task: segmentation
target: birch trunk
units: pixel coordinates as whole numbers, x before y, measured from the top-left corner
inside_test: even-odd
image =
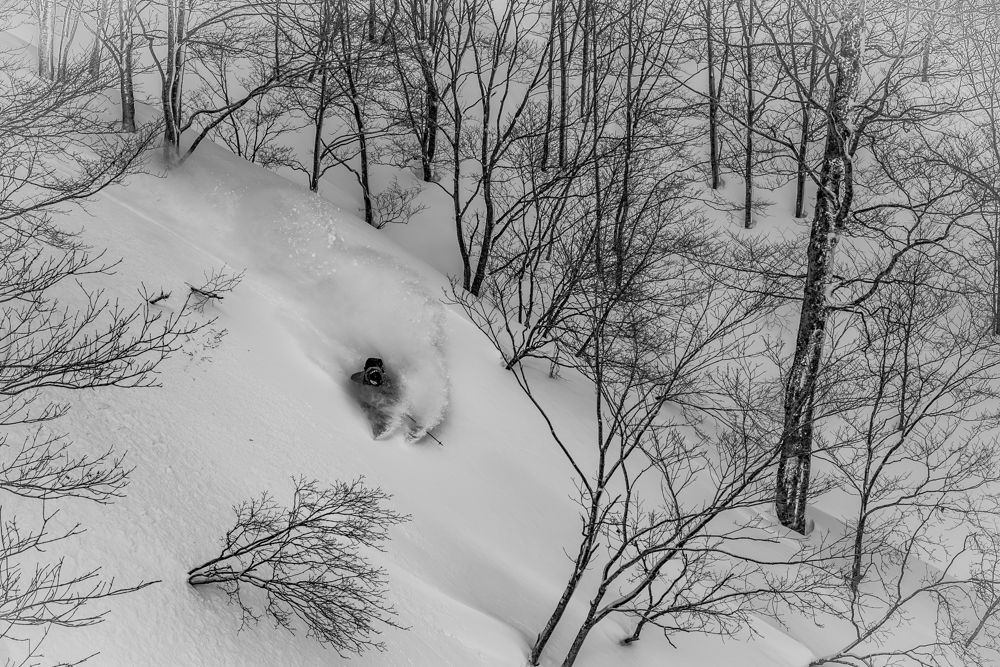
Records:
[[[804,534],[806,529],[806,507],[810,479],[816,386],[826,345],[826,329],[832,308],[829,293],[834,271],[836,250],[852,205],[853,193],[853,133],[850,118],[860,83],[864,25],[865,0],[852,0],[845,8],[842,16],[836,64],[836,77],[827,110],[826,143],[807,254],[807,269],[793,361],[787,377],[784,393],[784,422],[779,444],[780,452],[775,495],[776,514],[783,525]]]

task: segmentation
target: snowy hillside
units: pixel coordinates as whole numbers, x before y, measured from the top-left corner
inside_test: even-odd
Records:
[[[99,565],[119,582],[162,581],[137,593],[111,600],[107,620],[92,628],[52,631],[44,655],[67,659],[101,652],[92,664],[241,666],[348,664],[301,634],[294,636],[265,622],[240,630],[240,615],[219,590],[189,588],[184,572],[217,553],[219,540],[233,520],[232,505],[267,490],[287,503],[293,477],[304,475],[328,482],[360,476],[393,494],[392,508],[413,518],[392,531],[387,555],[375,557],[389,572],[391,597],[407,630],[385,629],[386,652],[352,658],[349,664],[429,667],[520,666],[571,565],[562,550],[574,540],[577,513],[568,466],[547,439],[547,429],[480,332],[442,301],[446,278],[359,219],[282,178],[248,164],[217,147],[205,145],[188,165],[161,178],[140,176],[104,192],[82,212],[71,213],[64,223],[85,228],[85,242],[123,258],[108,290],[124,301],[134,300],[140,284],[173,292],[165,308],[212,267],[246,268],[245,282],[211,311],[218,319],[209,332],[188,342],[163,368],[161,388],[87,391],[70,396],[74,408],[61,424],[88,452],[114,445],[135,468],[127,497],[107,507],[66,502],[63,520],[83,523],[87,532],[73,541],[73,566]],[[674,648],[656,636],[627,648],[617,644],[630,630],[615,622],[601,625],[580,659],[583,665],[805,665],[810,650],[762,622],[755,641],[721,643],[709,637],[681,637]],[[400,365],[412,383],[414,410],[440,422],[434,432],[444,446],[426,438],[415,445],[398,433],[386,441],[371,441],[364,416],[347,391],[347,375],[373,354]],[[580,425],[582,447],[590,414],[589,389],[582,383],[539,375],[539,385],[564,426]],[[227,331],[216,346],[210,334]],[[569,640],[557,633],[557,646]]]
[[[1000,153],[1000,23],[986,0],[925,3],[558,0],[365,2],[202,0],[0,2],[0,667],[89,664],[111,667],[715,667],[996,667],[1000,660]],[[334,520],[336,539],[260,517],[291,503],[310,482],[371,488],[387,514],[373,532],[350,511]],[[234,548],[270,530],[276,558],[232,569]],[[277,606],[262,577],[285,577],[318,616]],[[329,604],[331,590],[376,602],[376,637],[366,637],[365,611]],[[210,564],[241,582],[238,595],[204,574]],[[366,382],[369,358],[384,360],[387,381]],[[340,644],[314,632],[323,626],[360,635]],[[357,544],[371,565],[360,577],[348,563]]]

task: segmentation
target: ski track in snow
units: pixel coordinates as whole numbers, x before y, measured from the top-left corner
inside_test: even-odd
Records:
[[[316,345],[309,345],[316,362],[344,384],[368,357],[382,357],[388,374],[400,385],[402,394],[396,417],[417,438],[441,423],[447,410],[449,378],[444,358],[445,308],[423,279],[388,252],[372,247],[345,230],[345,225],[335,206],[323,201],[305,202],[299,197],[279,190],[258,192],[240,198],[234,213],[251,234],[248,243],[266,264],[292,281]]]
[[[229,193],[226,207],[245,241],[264,266],[292,282],[302,310],[295,318],[298,332],[314,361],[344,386],[353,372],[361,370],[366,357],[381,357],[402,391],[393,427],[404,426],[411,438],[418,439],[441,423],[448,407],[449,378],[443,354],[445,309],[422,278],[389,253],[372,247],[344,230],[345,223],[337,207],[323,200],[303,203],[300,193],[276,189],[256,191],[250,195]],[[105,198],[175,237],[212,260],[219,268],[227,263],[223,259],[120,198],[106,193]],[[277,300],[265,289],[250,287],[273,303]]]

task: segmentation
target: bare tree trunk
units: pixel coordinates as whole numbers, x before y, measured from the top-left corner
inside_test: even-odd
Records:
[[[41,78],[49,80],[54,79],[53,47],[56,9],[54,0],[39,0],[38,11],[39,16],[38,21],[39,38],[38,51],[38,74]]]
[[[588,614],[585,620],[581,625],[560,667],[572,667],[576,660],[589,633],[598,622],[597,613],[598,607],[605,594],[605,589],[602,587],[597,593],[592,601],[588,610]]]
[[[546,82],[546,112],[545,127],[540,159],[540,167],[543,171],[547,169],[550,156],[550,151],[552,128],[552,118],[554,110],[554,55],[556,32],[556,0],[550,0],[549,6],[550,10],[549,33],[545,57],[547,61]]]
[[[711,188],[717,190],[721,185],[718,122],[719,99],[716,88],[716,64],[714,38],[712,20],[712,0],[706,0],[704,5],[706,33],[707,54],[709,114],[710,165],[711,173]]]
[[[340,30],[343,68],[344,77],[347,83],[347,89],[356,126],[360,160],[359,179],[362,190],[365,222],[371,226],[375,226],[373,207],[371,197],[369,171],[370,171],[365,119],[359,102],[360,96],[353,69],[355,52],[351,45],[347,18],[349,10],[349,4],[344,2],[341,7],[341,12],[344,17],[345,27]]]
[[[66,78],[69,62],[71,48],[77,32],[82,11],[82,0],[70,0],[66,5],[63,16],[61,35],[56,79],[62,80]]]
[[[753,48],[755,37],[753,24],[755,8],[755,0],[748,0],[746,13],[743,12],[743,3],[739,2],[737,6],[739,10],[743,29],[744,73],[746,96],[745,118],[744,171],[745,192],[744,199],[744,229],[752,229],[754,225],[753,214],[754,139],[755,109],[754,83],[756,78],[754,69],[755,65]]]
[[[863,577],[863,571],[864,537],[866,529],[867,517],[867,497],[862,499],[862,505],[858,514],[859,519],[855,531],[855,536],[853,548],[852,565],[851,577],[848,583],[851,591],[856,594]]]
[[[582,33],[582,53],[580,99],[580,118],[587,116],[589,98],[588,87],[588,74],[594,65],[590,62],[591,56],[591,48],[590,44],[594,37],[595,28],[592,4],[594,0],[581,0],[583,18]]]
[[[281,77],[280,37],[281,31],[281,17],[280,4],[281,0],[274,0],[274,19],[273,42],[274,72],[276,77]]]
[[[818,54],[818,33],[815,21],[810,21],[811,31],[807,91],[808,89],[807,99],[803,100],[801,114],[800,141],[797,160],[795,218],[802,218],[804,213],[805,199],[805,190],[808,174],[808,163],[807,156],[808,144],[811,121],[811,112],[810,101],[816,89]]]
[[[430,182],[434,181],[433,165],[436,149],[438,125],[439,105],[438,94],[432,77],[430,77],[426,97],[426,122],[423,139],[425,149],[422,153],[422,174],[424,182]]]
[[[314,123],[314,132],[311,170],[309,174],[309,189],[313,192],[318,192],[319,180],[322,170],[322,160],[324,147],[322,136],[326,111],[326,101],[328,82],[328,74],[327,69],[324,65],[320,73],[319,101],[315,110]]]
[[[89,72],[91,76],[97,78],[100,74],[100,70],[102,53],[103,41],[107,33],[107,29],[110,13],[109,0],[99,0],[97,8],[97,12],[94,39],[89,62]]]
[[[184,44],[186,39],[187,9],[188,0],[167,0],[167,49],[161,95],[164,115],[164,137],[163,146],[165,162],[172,165],[179,157],[180,147],[182,100],[182,78],[184,66]]]
[[[993,238],[994,248],[993,295],[994,316],[993,321],[993,334],[1000,337],[1000,202],[995,202]]]
[[[480,246],[480,250],[475,273],[470,289],[472,295],[479,296],[488,271],[490,254],[492,247],[494,226],[496,221],[492,179],[492,173],[493,167],[487,146],[489,131],[484,122],[482,134],[482,174],[481,179],[484,208],[484,221],[483,236]]]
[[[465,240],[464,231],[464,223],[463,209],[461,201],[461,195],[463,191],[461,177],[461,128],[461,118],[456,119],[455,138],[453,144],[453,170],[452,195],[454,217],[460,254],[463,264],[463,289],[471,290],[471,260],[469,250]],[[458,109],[457,98],[455,104]]]
[[[925,23],[925,35],[922,49],[921,66],[921,81],[926,83],[929,79],[930,62],[932,53],[932,49],[938,22],[938,16],[940,9],[940,0],[935,0],[933,9],[929,11],[928,17]]]
[[[836,249],[850,211],[853,197],[853,136],[850,115],[860,82],[865,12],[865,0],[853,0],[843,12],[839,37],[840,44],[836,58],[836,77],[827,111],[827,138],[811,233],[807,251],[808,266],[804,289],[794,356],[786,381],[784,396],[784,423],[779,445],[781,454],[777,473],[775,501],[777,515],[783,525],[804,534],[806,529],[806,506],[810,480],[815,392],[826,341],[826,328],[831,310],[828,288],[833,276]]]
[[[119,83],[121,104],[122,130],[128,132],[136,132],[136,120],[134,86],[134,26],[136,7],[136,0],[118,0],[117,12],[118,28],[116,57],[119,70]]]
[[[567,0],[559,0],[558,18],[559,44],[560,92],[558,138],[558,166],[563,169],[566,165],[567,151],[568,95],[568,55],[565,15],[565,7]]]
[[[120,76],[120,95],[121,99],[122,129],[127,132],[136,132],[136,126],[134,88],[133,79],[133,54],[130,48],[122,54],[123,64],[123,70]]]
[[[587,570],[593,556],[596,539],[596,529],[598,521],[600,497],[592,500],[588,520],[585,527],[584,538],[581,542],[574,564],[573,571],[562,594],[553,611],[539,635],[529,654],[529,661],[531,665],[538,665],[542,653],[564,613],[584,574]],[[604,489],[599,489],[601,495]]]

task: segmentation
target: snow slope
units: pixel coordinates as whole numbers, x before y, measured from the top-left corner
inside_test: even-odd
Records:
[[[100,566],[119,583],[162,580],[141,592],[109,601],[107,621],[89,629],[53,631],[45,644],[45,655],[65,660],[100,652],[89,664],[121,667],[377,665],[381,667],[523,666],[528,647],[557,600],[571,566],[563,551],[574,547],[578,529],[570,472],[533,408],[498,362],[500,358],[473,326],[442,301],[447,278],[353,215],[278,176],[249,165],[214,145],[203,145],[188,164],[164,177],[142,176],[106,191],[83,211],[69,213],[63,224],[85,228],[84,241],[123,259],[107,286],[110,294],[134,304],[140,284],[174,293],[164,306],[178,308],[183,293],[213,267],[247,268],[244,283],[213,309],[218,321],[164,365],[161,389],[75,391],[71,413],[57,424],[72,435],[80,451],[125,450],[134,471],[127,497],[108,507],[64,502],[62,521],[80,523],[88,530],[69,544],[68,568]],[[280,502],[290,500],[292,478],[301,475],[329,482],[362,476],[395,496],[391,506],[413,520],[392,530],[387,554],[375,558],[389,573],[392,600],[408,630],[385,629],[386,651],[345,660],[308,638],[263,623],[240,630],[240,615],[217,588],[191,589],[184,572],[218,553],[220,538],[233,520],[232,505],[269,489]],[[628,631],[623,620],[603,623],[590,637],[578,664],[584,667],[736,664],[750,667],[806,665],[813,653],[780,630],[761,622],[755,641],[721,643],[715,637],[680,637],[676,649],[652,632],[628,648],[617,644]],[[406,443],[400,433],[373,443],[364,417],[347,392],[346,375],[375,354],[401,369],[411,407],[443,442]],[[546,379],[538,373],[539,394],[582,449],[588,445],[592,391],[580,382]],[[545,654],[545,665],[562,658],[587,597],[579,595]],[[15,501],[4,508],[29,514],[34,506]],[[448,226],[427,223],[426,234],[439,234]]]

